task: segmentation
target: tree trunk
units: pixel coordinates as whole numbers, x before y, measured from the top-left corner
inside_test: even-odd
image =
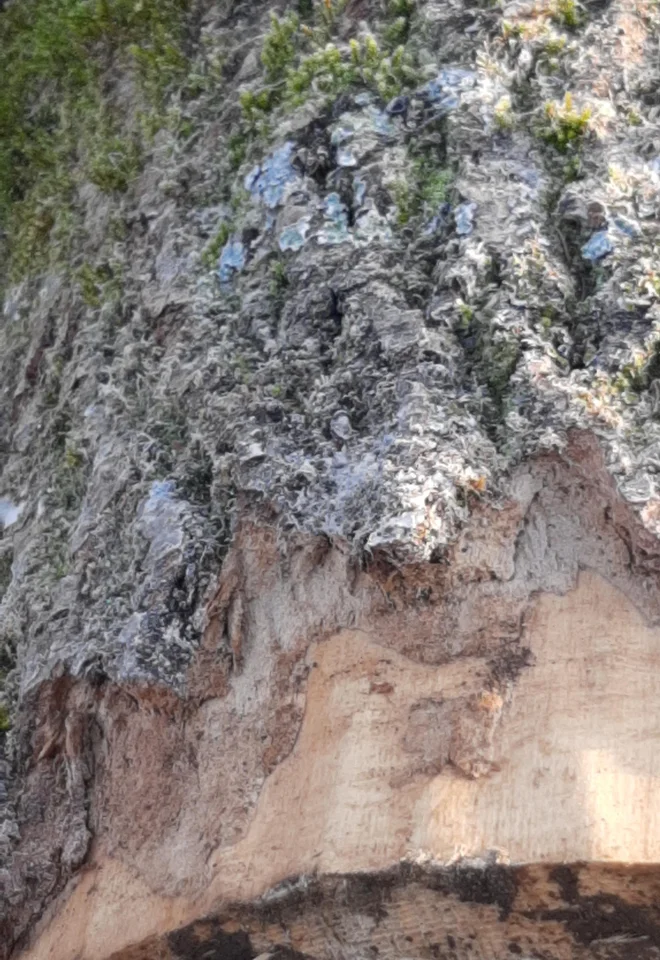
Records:
[[[655,789],[660,722],[659,358],[657,43],[660,13],[640,3],[477,6],[439,1],[239,3],[86,7],[64,0],[60,8],[11,0],[0,11],[6,144],[0,186],[5,256],[0,371],[0,960],[622,960],[660,957],[660,792]]]

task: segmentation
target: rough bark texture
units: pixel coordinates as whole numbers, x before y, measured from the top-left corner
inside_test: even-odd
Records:
[[[149,144],[130,184],[104,191],[76,167],[69,264],[54,249],[18,283],[5,282],[0,366],[0,960],[331,960],[614,959],[660,957],[660,800],[657,751],[660,695],[660,552],[657,208],[660,199],[656,8],[637,3],[484,6],[420,0],[416,3],[220,4],[185,11],[188,86],[169,89],[170,120]],[[104,61],[104,94],[134,126],[143,101],[129,60]],[[302,18],[284,39],[269,14]],[[208,83],[194,85],[217,53],[221,66]]]

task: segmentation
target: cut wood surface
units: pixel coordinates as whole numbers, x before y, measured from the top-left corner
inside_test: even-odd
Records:
[[[102,960],[130,946],[175,930],[232,902],[253,902],[290,877],[385,872],[402,859],[447,866],[466,858],[504,865],[621,861],[640,865],[660,862],[660,792],[657,788],[658,763],[660,629],[650,627],[627,598],[598,575],[583,570],[574,589],[563,595],[539,594],[525,626],[523,642],[530,655],[507,699],[492,690],[485,658],[467,657],[439,667],[415,663],[365,631],[343,631],[308,650],[309,675],[303,723],[293,750],[266,779],[244,838],[209,855],[206,892],[196,897],[158,895],[115,857],[104,856],[103,849],[43,925],[43,932],[24,956],[30,960]],[[413,908],[424,912],[424,897]]]

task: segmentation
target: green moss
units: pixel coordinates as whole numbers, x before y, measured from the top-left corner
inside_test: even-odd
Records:
[[[64,466],[67,471],[76,471],[84,464],[84,459],[81,453],[74,447],[70,445],[67,445],[64,456]]]
[[[335,22],[346,3],[337,0],[317,5],[314,27],[302,24],[297,16],[291,13],[282,19],[272,15],[271,29],[264,40],[261,57],[264,73],[264,83],[259,89],[244,91],[240,94],[240,103],[245,119],[252,127],[279,106],[297,107],[312,91],[333,98],[352,87],[373,89],[385,99],[390,99],[406,88],[414,86],[420,79],[410,52],[407,48],[408,27],[400,33],[402,41],[392,49],[391,38],[380,43],[376,37],[368,35],[361,40],[352,37],[347,45],[332,41]],[[412,16],[413,4],[406,0],[396,0],[396,8],[408,11],[407,16]]]
[[[203,262],[207,267],[212,268],[216,266],[218,259],[223,248],[227,242],[232,232],[232,225],[225,221],[220,226],[216,234],[206,248],[203,254]]]
[[[391,191],[396,208],[396,220],[399,226],[406,226],[416,214],[415,194],[409,183],[405,180],[400,180],[391,185]]]
[[[393,197],[397,210],[397,222],[404,227],[412,220],[420,216],[432,216],[447,199],[454,174],[450,169],[439,167],[432,156],[425,154],[414,159],[409,176],[404,180],[397,181],[392,188]]]
[[[557,57],[565,51],[566,47],[566,37],[549,37],[543,44],[543,51],[546,56],[551,57]]]
[[[562,168],[562,173],[563,179],[566,184],[574,182],[581,178],[582,163],[579,155],[570,156]]]
[[[296,14],[290,14],[281,20],[274,14],[271,14],[271,28],[264,41],[261,56],[261,61],[264,68],[266,81],[272,85],[284,80],[296,57],[297,52],[300,21]]]
[[[86,151],[90,133],[97,129],[98,106],[101,101],[101,79],[113,62],[133,63],[148,95],[161,97],[183,68],[182,44],[187,0],[43,0],[9,0],[0,17],[0,226],[4,236],[3,262],[14,277],[39,266],[40,261],[51,254],[46,248],[63,239],[52,235],[60,223],[71,219],[73,210],[71,198],[73,173]],[[92,155],[91,173],[104,189],[122,189],[130,177],[135,159],[134,151],[114,142],[108,150]]]
[[[278,259],[271,266],[271,295],[280,297],[289,285],[289,280],[285,263]]]
[[[12,725],[10,715],[7,707],[0,703],[0,734],[5,734],[10,730]]]
[[[461,300],[459,300],[457,304],[463,328],[467,329],[474,318],[474,312],[473,308]]]
[[[79,269],[76,274],[79,291],[86,305],[92,308],[98,308],[104,303],[112,302],[120,297],[122,292],[122,282],[121,271],[115,266],[105,263],[94,267],[88,263],[84,263]]]
[[[573,31],[582,26],[584,19],[576,0],[556,0],[553,7],[551,15],[552,19],[566,29]]]
[[[504,40],[515,39],[524,36],[524,26],[518,23],[512,23],[511,21],[503,20],[501,27],[501,33]]]
[[[54,507],[68,512],[78,510],[85,491],[86,481],[85,459],[82,453],[72,442],[69,437],[64,437],[64,448],[59,459],[56,463],[50,495]],[[53,553],[59,556],[62,551],[58,545],[57,538],[52,538]],[[51,568],[55,565],[51,560]]]
[[[421,187],[421,191],[422,205],[431,211],[435,209],[447,200],[448,192],[450,186],[453,180],[453,174],[451,170],[447,169],[440,169],[428,171],[422,165],[421,174],[424,178]]]
[[[407,43],[411,34],[413,17],[416,11],[416,0],[390,0],[387,6],[387,16],[389,21],[384,32],[385,41],[392,46],[396,46]]]
[[[496,106],[494,112],[494,122],[496,127],[502,132],[507,132],[513,129],[515,121],[510,99],[507,97],[503,97]]]
[[[343,13],[348,5],[348,0],[318,0],[314,9],[316,29],[320,39],[329,39],[335,31],[339,18]]]
[[[504,396],[508,389],[511,378],[517,366],[521,352],[520,343],[512,338],[503,335],[493,340],[484,354],[486,380],[492,396],[498,408],[501,408]]]
[[[648,339],[643,349],[636,353],[631,360],[622,367],[619,373],[612,381],[612,389],[616,392],[630,391],[638,395],[648,390],[652,383],[660,378],[660,334],[655,330]]]
[[[106,130],[101,132],[94,140],[85,166],[88,179],[105,193],[125,192],[139,173],[142,163],[142,152],[140,144],[134,139],[125,139]]]
[[[181,86],[188,76],[188,62],[179,45],[175,42],[171,32],[162,24],[157,24],[152,35],[141,44],[131,44],[129,50],[135,61],[143,87],[151,103],[158,107],[162,105],[168,91],[176,86]]]
[[[287,77],[285,94],[292,103],[302,102],[304,96],[313,86],[321,92],[329,95],[335,95],[351,86],[356,80],[357,72],[353,63],[343,57],[340,48],[329,42],[325,48],[316,51],[302,59],[298,67],[290,71]]]
[[[281,100],[281,94],[276,94],[270,90],[261,90],[259,91],[242,91],[239,96],[239,102],[245,118],[250,126],[254,127],[257,122],[261,119],[262,115],[269,113]]]
[[[581,111],[574,110],[571,93],[566,92],[563,104],[549,102],[545,104],[545,122],[540,131],[541,137],[558,151],[564,153],[577,146],[588,131],[591,110],[587,106]]]
[[[486,311],[479,307],[470,305],[459,299],[456,304],[457,312],[454,329],[465,354],[466,364],[476,384],[485,385],[488,392],[488,402],[486,406],[486,423],[496,436],[506,414],[508,396],[511,386],[511,379],[517,367],[522,352],[519,339],[510,331],[493,324]]]
[[[63,164],[56,166],[50,174],[46,173],[25,196],[17,200],[5,212],[5,243],[9,265],[6,273],[11,280],[19,280],[29,272],[46,264],[54,252],[66,254],[72,235],[74,181]]]
[[[97,308],[101,306],[101,291],[96,272],[89,264],[84,264],[79,270],[77,274],[78,284],[81,295],[88,307]]]
[[[238,131],[231,135],[228,141],[228,150],[230,167],[235,172],[246,159],[249,145],[249,140],[244,131]]]

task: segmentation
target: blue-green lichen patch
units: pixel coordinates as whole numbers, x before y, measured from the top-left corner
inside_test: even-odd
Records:
[[[467,236],[472,233],[474,226],[474,222],[477,206],[475,202],[464,202],[458,206],[454,212],[454,215],[457,235],[462,236]]]
[[[253,197],[261,200],[267,208],[272,210],[284,203],[288,195],[295,187],[299,179],[292,163],[295,147],[294,142],[288,141],[268,155],[261,164],[254,167],[246,177],[244,182],[245,188]]]
[[[343,112],[336,122],[327,128],[325,150],[334,152],[327,160],[326,191],[318,177],[303,176],[299,170],[306,168],[301,156],[308,158],[315,145],[307,146],[304,131],[299,137],[299,144],[290,139],[276,146],[242,178],[244,193],[239,221],[249,222],[249,240],[239,240],[237,235],[230,237],[223,248],[219,263],[220,279],[225,284],[242,271],[259,249],[265,250],[274,245],[281,253],[296,254],[312,241],[318,246],[336,246],[346,243],[363,245],[392,236],[387,216],[378,210],[369,192],[369,177],[358,173],[364,161],[380,156],[397,132],[386,111],[377,106],[369,93],[354,97],[355,110]],[[341,171],[356,170],[352,183]],[[346,181],[341,190],[332,189],[340,177]]]
[[[450,67],[440,71],[436,77],[432,79],[418,91],[417,95],[421,99],[433,105],[438,109],[453,110],[459,105],[461,92],[475,88],[477,81],[476,74],[472,71],[456,67]]]
[[[331,130],[331,143],[336,151],[337,166],[349,168],[359,166],[369,154],[379,147],[382,142],[395,134],[395,129],[387,113],[369,102],[360,111],[343,113]]]
[[[317,234],[317,240],[320,245],[332,245],[344,243],[350,239],[347,208],[337,193],[331,193],[324,200],[323,204],[324,224]]]
[[[252,217],[249,225],[257,230],[257,237],[249,241],[249,257],[271,244],[281,252],[296,254],[311,243],[325,248],[347,244],[361,246],[393,239],[392,225],[397,219],[396,202],[385,209],[383,190],[377,185],[383,178],[379,166],[392,171],[400,167],[405,182],[405,156],[418,135],[448,111],[457,108],[464,93],[477,88],[475,72],[450,66],[409,94],[396,96],[387,104],[369,89],[339,99],[347,107],[334,119],[328,107],[321,136],[317,124],[306,143],[307,130],[277,146],[243,177],[243,189],[257,206],[265,207],[269,214],[257,225]],[[427,224],[438,217],[452,172],[424,162],[414,174],[419,181],[417,197],[411,200],[416,214],[424,212]],[[225,281],[246,266],[233,245],[226,245],[223,277]],[[458,209],[458,233],[470,230],[472,206]],[[342,172],[356,171],[352,191]],[[367,177],[362,171],[374,168]]]
[[[247,256],[246,248],[242,241],[236,237],[232,237],[227,242],[220,255],[218,266],[218,273],[221,283],[225,284],[229,283],[235,274],[241,272],[245,267]]]
[[[287,251],[298,252],[304,245],[310,228],[311,220],[310,216],[305,216],[296,222],[286,227],[280,234],[278,240],[278,244],[281,251]]]
[[[386,242],[391,240],[393,236],[392,229],[388,222],[372,207],[370,207],[359,214],[356,220],[354,234],[357,245],[368,245],[374,242]]]
[[[581,254],[584,259],[591,262],[596,262],[602,259],[612,252],[614,248],[607,230],[602,230],[594,233],[588,241],[581,247]]]

